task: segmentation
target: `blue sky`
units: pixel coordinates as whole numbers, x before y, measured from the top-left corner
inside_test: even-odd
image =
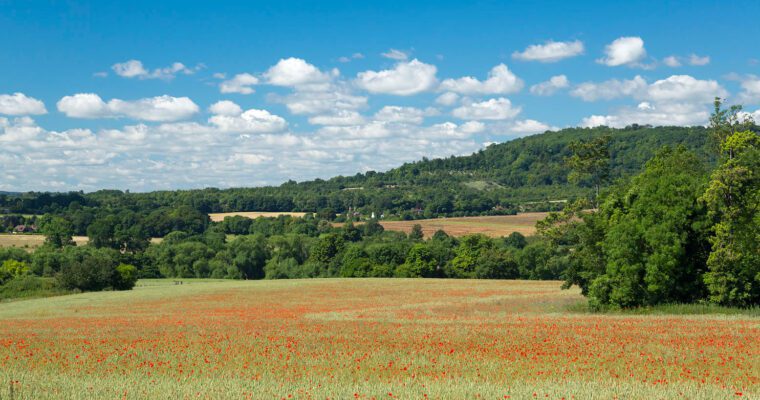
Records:
[[[760,38],[760,27],[746,17],[760,14],[759,2],[576,2],[350,1],[204,2],[173,1],[89,2],[0,2],[0,166],[0,190],[94,190],[105,188],[144,190],[207,187],[255,186],[390,168],[420,158],[470,153],[490,143],[570,126],[647,124],[704,125],[714,95],[744,105],[747,112],[760,117],[760,53],[753,44]]]

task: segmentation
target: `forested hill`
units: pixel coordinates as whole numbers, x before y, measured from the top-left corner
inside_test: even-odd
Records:
[[[164,191],[145,193],[126,193],[116,190],[104,190],[92,193],[26,193],[22,195],[0,195],[0,212],[33,213],[55,212],[71,205],[100,208],[128,208],[137,212],[166,207],[188,206],[201,212],[258,211],[301,211],[314,212],[327,209],[341,214],[351,209],[368,216],[372,213],[398,216],[402,218],[443,215],[467,215],[512,211],[527,204],[543,208],[555,201],[587,195],[590,189],[567,183],[568,169],[563,160],[570,155],[569,143],[610,135],[611,177],[613,181],[634,174],[664,145],[683,145],[697,153],[706,162],[712,162],[709,135],[705,127],[663,127],[631,126],[623,129],[599,128],[572,128],[540,134],[492,145],[472,155],[420,161],[406,164],[386,172],[373,172],[298,183],[290,181],[276,187]]]

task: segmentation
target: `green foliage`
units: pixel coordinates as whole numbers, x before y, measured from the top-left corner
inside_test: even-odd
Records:
[[[426,243],[416,243],[410,249],[404,263],[399,266],[396,271],[396,275],[400,277],[432,277],[435,275],[438,265],[437,261]]]
[[[119,264],[119,253],[113,249],[103,248],[96,248],[92,246],[84,246],[82,247],[68,247],[62,250],[62,263],[59,272],[56,276],[58,282],[61,287],[69,290],[92,291],[97,291],[109,288],[117,290],[127,289],[117,268]]]
[[[138,277],[138,271],[136,267],[132,265],[121,263],[116,268],[116,275],[113,287],[116,290],[128,290],[132,289],[135,285],[137,281]]]
[[[13,279],[16,279],[23,276],[28,275],[30,270],[28,264],[24,262],[12,259],[4,260],[0,266],[0,285],[2,285]]]
[[[713,234],[710,239],[712,250],[707,261],[708,272],[703,276],[710,293],[710,300],[718,304],[733,306],[746,306],[760,303],[760,136],[755,132],[745,131],[734,133],[725,138],[722,148],[727,159],[712,173],[710,183],[702,198],[709,210],[710,215],[716,222],[712,228]]]
[[[466,235],[459,239],[459,243],[454,252],[454,257],[451,261],[447,271],[447,275],[456,278],[476,278],[476,269],[480,260],[481,253],[494,247],[493,241],[485,235],[479,234],[473,234],[471,235]]]
[[[73,229],[73,225],[65,218],[54,216],[46,216],[41,219],[41,228],[46,236],[45,244],[56,248],[60,248],[66,246],[70,246],[75,244],[72,238],[74,232]]]
[[[647,164],[643,173],[634,178],[628,190],[621,193],[619,199],[604,204],[612,208],[604,212],[610,215],[609,227],[602,246],[607,264],[605,274],[592,282],[589,292],[594,302],[626,307],[674,302],[690,302],[702,297],[704,289],[700,276],[706,259],[706,235],[701,226],[705,213],[697,200],[704,187],[704,169],[701,163],[694,155],[683,148],[665,148]]]
[[[43,278],[30,275],[24,275],[14,279],[10,280],[3,285],[0,285],[0,301],[14,299],[22,299],[46,297],[61,295],[71,293],[56,284],[55,280],[51,278]]]
[[[569,146],[572,155],[564,160],[571,171],[567,178],[571,183],[576,184],[587,182],[595,188],[595,202],[598,197],[601,186],[608,181],[610,174],[610,158],[609,147],[611,139],[610,135],[605,135],[586,141],[572,142]]]
[[[408,236],[410,240],[418,241],[423,239],[424,235],[421,224],[414,224]]]

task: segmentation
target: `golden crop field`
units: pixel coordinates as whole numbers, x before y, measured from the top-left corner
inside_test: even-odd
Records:
[[[760,394],[760,319],[748,316],[606,315],[572,312],[583,299],[576,290],[562,291],[557,281],[514,281],[403,279],[315,279],[311,280],[198,282],[142,281],[134,291],[90,293],[0,304],[0,398],[29,399],[155,398],[372,399],[392,398],[481,399],[604,399],[623,398],[646,399],[677,398],[700,399],[755,398]]]
[[[288,215],[296,217],[302,217],[307,213],[301,212],[230,212],[228,213],[210,213],[209,215],[212,221],[217,222],[224,220],[225,217],[230,216],[240,216],[249,218],[254,219],[260,217],[275,218],[281,215]]]
[[[425,238],[430,238],[437,230],[443,230],[448,234],[456,237],[477,233],[484,234],[490,237],[499,237],[506,236],[516,231],[528,237],[536,233],[535,223],[547,217],[548,213],[544,212],[532,212],[513,215],[497,216],[455,217],[415,220],[409,221],[379,221],[386,230],[409,233],[415,224],[421,225]],[[342,226],[344,223],[334,223],[333,226]],[[361,222],[355,224],[361,225]]]
[[[45,236],[40,234],[0,234],[0,247],[16,247],[33,249],[42,245],[45,240]],[[77,245],[82,245],[88,242],[88,236],[74,236],[73,239]]]

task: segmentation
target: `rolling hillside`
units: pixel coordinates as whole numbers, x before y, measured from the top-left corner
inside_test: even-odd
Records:
[[[710,162],[709,135],[705,127],[665,127],[631,126],[623,129],[599,128],[571,128],[531,136],[493,145],[471,155],[413,162],[385,172],[374,172],[302,182],[288,181],[279,186],[249,188],[215,189],[132,193],[115,190],[104,190],[87,194],[80,193],[52,194],[28,193],[18,196],[0,195],[0,208],[13,212],[40,213],[63,208],[74,202],[84,206],[101,207],[128,207],[134,210],[185,205],[204,213],[245,211],[312,212],[328,209],[338,213],[359,212],[366,216],[372,213],[398,216],[403,219],[440,216],[458,216],[509,213],[519,209],[547,210],[558,205],[555,201],[587,195],[590,189],[569,184],[564,159],[570,154],[569,143],[610,134],[611,176],[613,180],[627,177],[639,171],[647,160],[663,145],[683,145],[694,151],[706,162]]]

